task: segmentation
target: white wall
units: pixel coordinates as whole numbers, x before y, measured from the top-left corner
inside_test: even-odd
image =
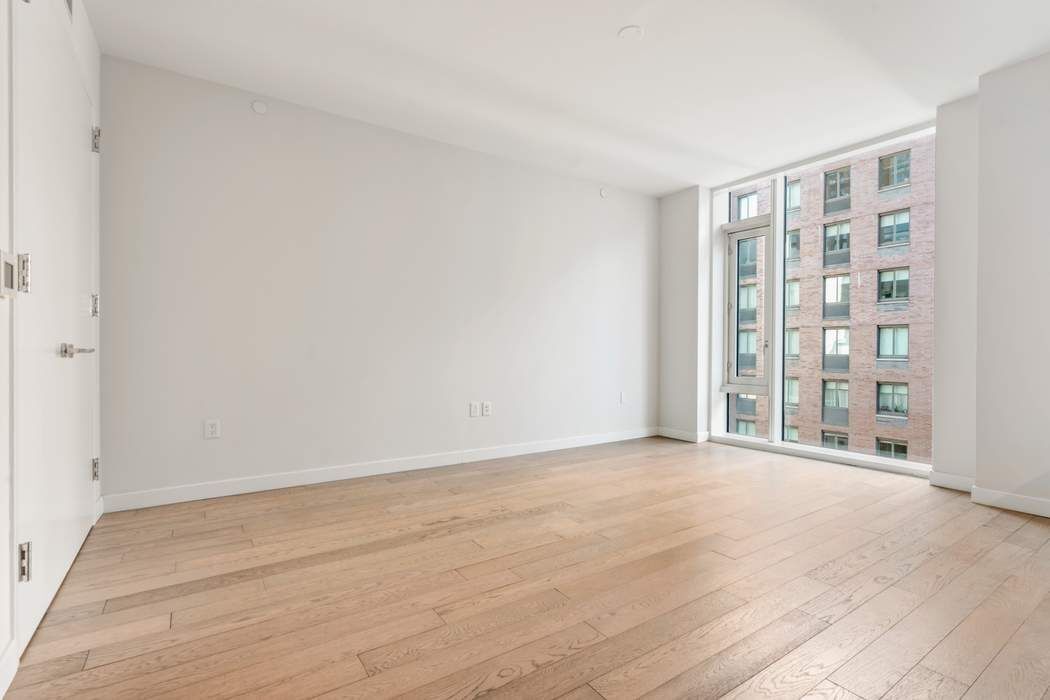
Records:
[[[1050,53],[983,76],[980,81],[979,250],[977,289],[978,338],[977,351],[977,470],[974,499],[1050,516],[1050,435],[1046,405],[1050,390],[1050,375],[1044,370],[1050,341],[1050,321],[1047,262],[1050,257],[1050,226],[1046,207],[1050,168]]]
[[[680,439],[695,441],[706,437],[707,419],[698,399],[707,394],[699,391],[698,379],[706,374],[701,371],[701,347],[706,345],[706,325],[701,326],[700,292],[701,288],[700,239],[702,212],[706,212],[709,200],[709,193],[698,186],[661,198],[660,204],[660,434]]]
[[[976,428],[977,312],[978,224],[978,97],[972,96],[939,107],[937,117],[936,162],[936,226],[938,242],[935,264],[935,310],[933,440],[933,470],[929,478],[933,484],[969,491],[973,485],[976,472]]]
[[[108,58],[103,69],[104,118],[102,284],[103,487],[107,510],[651,433],[658,416],[658,203],[652,198],[612,189],[602,199],[598,185],[549,174],[515,163],[274,101],[265,117],[252,113],[250,93]],[[221,440],[202,440],[202,420],[211,416],[224,422]],[[493,417],[467,418],[469,400],[492,400]],[[303,472],[343,464],[351,468]]]

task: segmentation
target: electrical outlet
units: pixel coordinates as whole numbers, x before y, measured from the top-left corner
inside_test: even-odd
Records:
[[[482,416],[487,417],[491,416],[493,412],[493,405],[491,401],[486,401],[482,403]]]
[[[221,420],[212,418],[214,419],[205,419],[203,423],[203,436],[205,440],[221,439],[222,432],[221,425]]]
[[[481,409],[479,401],[470,401],[469,404],[469,417],[474,418],[479,417],[481,413]]]

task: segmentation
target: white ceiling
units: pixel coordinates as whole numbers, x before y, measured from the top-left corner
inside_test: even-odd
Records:
[[[932,119],[937,105],[977,91],[977,75],[1050,49],[1050,0],[365,0],[84,0],[101,44],[106,53],[420,135],[652,194],[666,193],[694,183],[714,185]],[[645,27],[642,40],[619,39],[616,30],[631,23]]]

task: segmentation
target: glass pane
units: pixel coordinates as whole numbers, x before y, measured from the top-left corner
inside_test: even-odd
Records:
[[[768,439],[769,431],[769,406],[768,397],[758,395],[742,393],[728,393],[727,432],[731,434]]]
[[[799,168],[783,173],[783,182],[800,182],[800,191],[838,200],[835,206],[785,217],[785,230],[798,232],[799,260],[785,265],[785,281],[799,287],[798,306],[786,306],[795,299],[789,287],[785,292],[782,397],[783,431],[778,439],[874,455],[888,449],[894,458],[929,462],[933,370],[929,362],[933,343],[933,313],[932,294],[936,220],[933,173],[934,136],[926,135],[857,153],[844,160]],[[916,163],[911,191],[879,196],[874,191],[882,181],[906,185],[912,176],[911,159]],[[848,199],[854,167],[861,186],[857,198]],[[910,244],[907,249],[879,250],[879,246]],[[910,268],[916,271],[913,291]],[[880,396],[879,384],[887,385]],[[876,306],[877,301],[894,302]]]
[[[792,210],[800,208],[801,200],[801,183],[797,181],[787,183],[786,190],[786,205],[788,210]]]
[[[736,245],[736,282],[737,286],[736,325],[736,351],[735,376],[739,378],[759,378],[764,376],[766,341],[764,315],[765,302],[764,287],[765,274],[764,263],[765,235],[755,237],[738,239]]]

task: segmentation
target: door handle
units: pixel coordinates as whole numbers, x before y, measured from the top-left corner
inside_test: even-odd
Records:
[[[94,348],[82,348],[74,346],[72,343],[61,343],[59,351],[60,357],[67,358],[72,358],[79,354],[87,354],[94,353],[96,349]]]

